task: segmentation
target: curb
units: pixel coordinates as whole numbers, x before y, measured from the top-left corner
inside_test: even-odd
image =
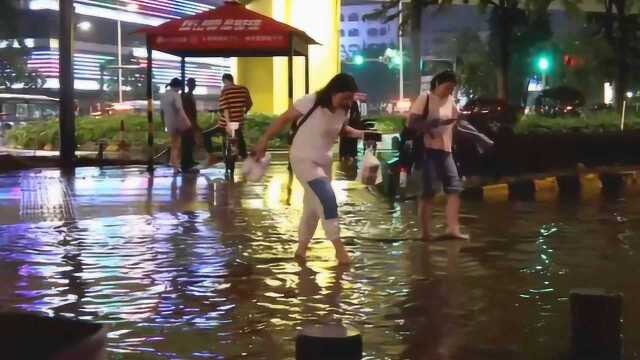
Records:
[[[618,194],[628,187],[638,186],[640,182],[640,171],[608,172],[597,173],[595,172],[576,175],[565,175],[528,179],[519,179],[509,182],[466,188],[462,194],[464,198],[488,201],[523,200],[535,200],[567,196],[582,196],[601,193],[610,194]]]

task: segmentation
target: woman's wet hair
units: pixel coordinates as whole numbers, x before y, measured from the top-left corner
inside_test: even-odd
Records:
[[[457,77],[456,75],[453,71],[447,70],[437,74],[432,78],[430,86],[430,90],[433,91],[440,85],[450,82],[457,84]]]
[[[357,92],[358,88],[355,79],[350,75],[344,73],[340,73],[336,75],[328,82],[326,86],[317,92],[316,101],[316,105],[326,108],[330,108],[332,104],[331,98],[336,94],[344,92]]]

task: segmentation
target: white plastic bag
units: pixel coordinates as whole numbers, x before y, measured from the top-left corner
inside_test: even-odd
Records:
[[[266,153],[262,159],[258,160],[254,156],[250,156],[244,161],[242,170],[242,174],[248,181],[252,182],[256,182],[260,181],[266,172],[266,170],[271,161],[271,157],[269,153]]]
[[[359,172],[358,177],[363,184],[368,185],[374,185],[378,184],[382,182],[382,176],[381,165],[379,161],[374,154],[372,149],[366,149],[361,168]]]

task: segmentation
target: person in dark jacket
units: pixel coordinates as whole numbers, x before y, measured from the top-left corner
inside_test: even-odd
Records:
[[[351,138],[343,136],[340,138],[339,151],[339,156],[341,160],[353,161],[357,155],[357,151],[358,139]],[[351,106],[348,123],[349,126],[355,129],[364,130],[364,125],[362,122],[361,115],[357,101],[354,101]]]
[[[197,85],[195,78],[189,78],[186,83],[187,87],[187,92],[183,93],[182,96],[183,109],[191,125],[190,129],[182,134],[182,140],[181,138],[182,145],[181,168],[183,172],[198,172],[194,167],[198,164],[194,159],[193,152],[194,154],[195,136],[201,133],[201,129],[198,124],[197,119],[197,110],[195,98],[193,93]]]

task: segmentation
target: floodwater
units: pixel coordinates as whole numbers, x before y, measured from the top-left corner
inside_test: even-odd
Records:
[[[288,200],[286,166],[275,165],[261,184],[226,183],[220,170],[212,169],[199,176],[173,177],[168,169],[158,169],[152,178],[141,168],[113,169],[78,169],[74,176],[62,176],[58,170],[38,170],[0,176],[0,310],[22,310],[109,323],[109,357],[115,359],[292,359],[296,330],[309,323],[342,323],[354,326],[363,333],[365,359],[554,359],[567,351],[569,344],[569,290],[576,288],[600,288],[624,294],[624,327],[625,359],[640,359],[640,307],[640,285],[636,274],[640,241],[640,191],[629,189],[619,196],[605,196],[596,191],[571,198],[544,195],[536,201],[465,201],[462,221],[471,241],[419,243],[415,201],[391,203],[337,171],[334,185],[340,206],[345,241],[354,261],[350,267],[336,266],[332,248],[319,230],[305,266],[293,261],[298,216],[301,212],[301,189],[295,182]],[[443,213],[436,212],[436,232],[442,231]]]

